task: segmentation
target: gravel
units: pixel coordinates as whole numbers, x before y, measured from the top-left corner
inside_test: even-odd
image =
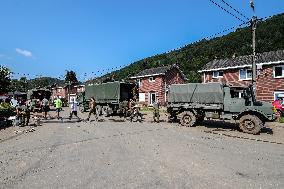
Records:
[[[0,188],[124,188],[232,188],[284,188],[284,145],[254,140],[243,139],[248,137],[258,139],[281,142],[284,128],[280,126],[270,125],[273,134],[267,130],[259,135],[247,135],[238,131],[232,124],[223,126],[219,123],[206,122],[194,128],[181,127],[177,124],[161,123],[150,123],[148,117],[144,123],[131,123],[119,118],[102,119],[98,122],[79,122],[75,120],[46,120],[42,126],[33,128],[32,132],[22,132],[15,134],[14,130],[22,129],[21,131],[30,130],[30,127],[18,128],[13,127],[0,131]],[[243,137],[236,138],[223,135],[224,133]],[[203,131],[213,131],[219,134],[207,133]],[[87,115],[80,115],[83,119]],[[8,133],[13,133],[10,137]]]

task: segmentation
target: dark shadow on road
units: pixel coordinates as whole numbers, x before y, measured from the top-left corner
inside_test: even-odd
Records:
[[[240,131],[240,130],[237,123],[233,123],[221,121],[206,120],[199,124],[199,126],[202,126],[213,129],[215,131],[229,131],[236,130]]]
[[[122,119],[115,119],[111,118],[113,119],[109,119],[110,121],[117,122],[126,122],[126,120]]]
[[[198,126],[205,126],[203,127],[214,129],[211,131],[237,131],[241,132],[243,131],[239,128],[239,124],[237,123],[233,123],[222,121],[210,120],[206,120],[199,124]],[[261,133],[271,134],[271,135],[273,134],[273,130],[270,128],[264,127],[263,129],[262,127]]]
[[[271,128],[265,127],[263,129],[262,127],[261,133],[265,133],[268,134],[273,135],[273,130]]]

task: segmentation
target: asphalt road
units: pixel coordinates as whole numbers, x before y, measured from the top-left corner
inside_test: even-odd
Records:
[[[255,188],[284,188],[284,145],[253,140],[249,140],[202,132],[197,129],[186,128],[166,123],[153,124],[148,122],[142,123],[133,123],[125,122],[121,119],[87,123],[83,122],[77,123],[76,120],[63,122],[55,120],[51,120],[39,127],[36,127],[34,132],[28,132],[0,142],[0,188],[26,188],[30,189],[37,188],[157,188]]]

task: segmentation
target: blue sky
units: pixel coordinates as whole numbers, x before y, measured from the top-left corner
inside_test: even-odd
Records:
[[[128,64],[146,57],[165,52],[195,41],[234,26],[242,23],[207,0],[145,0],[141,1],[125,0],[38,0],[0,0],[0,65],[8,66],[14,73],[29,74],[30,78],[39,75],[58,77],[64,74],[65,70],[74,70],[82,81],[86,72],[88,78],[94,76],[91,72]],[[284,0],[255,0],[256,11],[259,18],[284,12]],[[249,0],[227,0],[225,1],[249,17],[253,16],[249,6]],[[221,0],[213,0],[221,5],[225,7]]]

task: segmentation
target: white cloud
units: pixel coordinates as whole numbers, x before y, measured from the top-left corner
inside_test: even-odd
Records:
[[[30,51],[18,48],[15,49],[17,53],[26,57],[32,58],[33,56],[32,52]]]

